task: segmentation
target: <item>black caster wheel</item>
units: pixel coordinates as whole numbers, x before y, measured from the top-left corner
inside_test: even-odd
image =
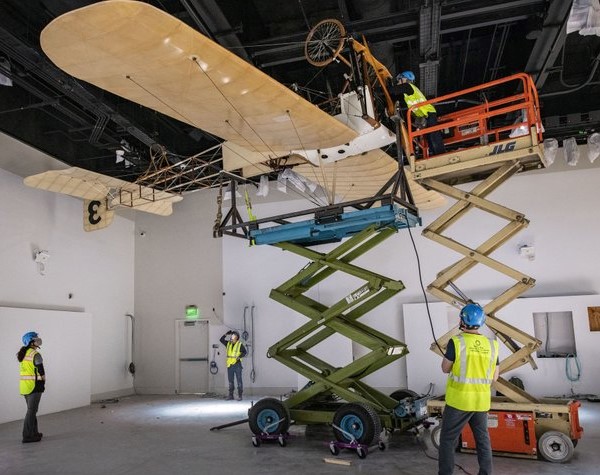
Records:
[[[340,450],[338,446],[334,443],[330,443],[329,446],[330,451],[333,455],[337,456],[340,452]]]

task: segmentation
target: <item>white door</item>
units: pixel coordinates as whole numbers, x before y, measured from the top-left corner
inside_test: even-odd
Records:
[[[209,371],[209,344],[208,321],[192,320],[176,320],[176,393],[204,393],[208,392]]]

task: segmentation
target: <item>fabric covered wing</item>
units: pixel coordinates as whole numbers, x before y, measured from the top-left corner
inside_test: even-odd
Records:
[[[72,75],[113,93],[184,122],[260,154],[260,162],[284,151],[325,148],[348,142],[356,136],[355,132],[251,65],[177,19],[146,3],[126,0],[113,0],[94,4],[67,13],[55,19],[41,32],[42,49],[57,66]]]
[[[384,151],[377,149],[362,155],[353,156],[337,162],[316,167],[308,164],[293,167],[294,171],[319,184],[330,194],[335,194],[337,202],[366,198],[375,195],[397,170],[397,162]],[[445,198],[435,191],[427,190],[415,181],[405,167],[410,188],[417,208],[424,210],[442,206],[445,202]]]
[[[172,214],[172,203],[182,200],[181,196],[141,186],[122,180],[75,167],[62,170],[53,170],[24,178],[24,183],[31,187],[59,193],[90,200],[100,200],[109,199],[111,207],[123,206],[164,216]]]

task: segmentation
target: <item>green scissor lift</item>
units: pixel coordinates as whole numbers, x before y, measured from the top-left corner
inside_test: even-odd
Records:
[[[366,456],[366,447],[375,442],[381,450],[385,447],[380,439],[381,430],[407,429],[426,416],[426,398],[421,398],[411,391],[402,390],[386,395],[362,381],[368,375],[406,355],[409,351],[403,342],[359,322],[360,318],[404,289],[403,283],[357,266],[352,262],[396,233],[398,229],[414,226],[420,222],[417,214],[393,203],[376,208],[343,213],[325,220],[312,220],[252,231],[251,235],[257,244],[269,244],[299,255],[311,261],[293,277],[271,291],[271,298],[307,317],[309,321],[269,348],[267,354],[310,380],[305,387],[284,401],[273,398],[260,399],[249,411],[249,424],[254,435],[253,442],[257,447],[262,439],[278,439],[281,445],[285,445],[285,437],[291,421],[297,424],[332,424],[337,441],[353,444],[360,457]],[[369,349],[368,353],[343,367],[336,367],[311,352],[315,347],[335,334],[339,334]],[[306,295],[311,288],[334,275],[341,271],[365,282],[329,307]],[[352,236],[327,254],[318,252],[305,246],[329,240],[337,240],[348,235]],[[332,442],[330,449],[335,454],[340,449]]]

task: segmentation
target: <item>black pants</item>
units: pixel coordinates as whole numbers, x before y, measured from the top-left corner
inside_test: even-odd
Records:
[[[39,432],[38,429],[37,419],[36,414],[37,416],[38,409],[42,394],[41,392],[36,392],[24,396],[27,406],[27,412],[24,420],[23,431],[23,439],[28,439],[35,438]]]
[[[238,394],[241,398],[243,392],[242,371],[243,368],[241,362],[238,362],[232,365],[227,368],[229,387],[229,395],[232,396],[234,391],[234,376],[237,380],[237,386]]]
[[[445,147],[443,143],[443,139],[441,131],[436,131],[426,135],[429,149],[429,155],[436,155],[440,154],[445,153]],[[427,127],[429,127],[437,125],[437,113],[430,112],[427,117]]]
[[[479,465],[478,475],[492,475],[492,452],[490,438],[488,430],[488,412],[465,412],[447,405],[446,406],[443,413],[439,450],[439,475],[450,475],[454,473],[454,455],[457,441],[465,425],[469,424],[473,433],[476,443],[477,456]]]

